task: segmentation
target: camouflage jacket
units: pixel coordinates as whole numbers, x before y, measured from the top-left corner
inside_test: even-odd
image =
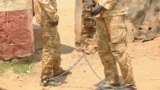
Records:
[[[101,16],[104,17],[108,16],[112,16],[121,15],[128,14],[128,8],[129,7],[125,6],[125,2],[126,4],[127,0],[95,0],[95,2],[99,5],[103,6],[105,9],[100,13],[101,14],[97,16]]]
[[[38,23],[40,24],[44,22],[57,22],[59,18],[57,14],[57,7],[56,0],[34,0],[34,6],[35,16]]]

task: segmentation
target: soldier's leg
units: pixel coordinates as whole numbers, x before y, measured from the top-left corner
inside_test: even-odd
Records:
[[[124,85],[131,84],[131,85],[134,84],[134,81],[132,68],[131,63],[131,59],[127,52],[126,51],[127,49],[126,34],[127,33],[126,28],[124,22],[124,16],[113,16],[111,20],[109,32],[110,32],[112,45],[111,44],[112,48],[112,52],[114,56],[117,60],[119,63],[121,71],[123,78],[123,83]]]
[[[85,7],[88,6],[92,5],[94,3],[90,0],[91,1],[84,1],[86,0],[83,1],[82,18],[82,31],[81,35],[82,39],[82,43],[85,47],[83,51],[87,54],[92,54],[96,52],[97,50],[97,44],[95,35],[96,33],[96,25],[95,18],[89,13],[91,12],[86,11]]]
[[[93,54],[97,51],[97,47],[96,36],[93,35],[97,34],[95,32],[95,28],[83,28],[83,30],[81,36],[81,46],[83,50],[82,51],[87,54]]]
[[[105,18],[101,18],[103,17],[99,18],[96,18],[97,25],[96,30],[97,28],[98,40],[98,52],[101,60],[104,67],[105,79],[107,82],[108,83],[112,85],[115,84],[117,84],[119,79],[118,78],[118,73],[116,65],[116,61],[112,54],[110,46],[110,36],[108,30],[107,25],[109,22],[109,20],[107,17],[106,20],[107,18],[108,20],[106,23],[105,19]]]
[[[89,1],[84,2],[83,0],[78,0],[80,1],[76,1],[76,19],[75,17],[76,22],[74,23],[76,23],[75,30],[76,37],[75,42],[76,40],[75,44],[76,48],[77,51],[81,51],[87,54],[91,54],[96,52],[97,48],[95,33],[96,32],[95,27],[95,20],[93,16],[91,16],[90,12],[86,11],[84,8],[86,4],[91,5],[89,4],[93,4],[91,2],[89,3],[85,3]]]
[[[60,46],[59,48],[60,44],[59,37],[57,30],[57,28],[56,27],[49,24],[44,24],[42,27],[42,33],[43,45],[42,60],[42,70],[41,77],[42,79],[47,77],[51,77],[57,75],[62,72],[62,70],[60,66],[61,57],[60,56],[60,48],[59,50]],[[49,35],[46,33],[50,33]]]
[[[63,71],[61,67],[60,66],[61,62],[61,58],[60,45],[60,39],[58,31],[53,28],[51,29],[55,30],[54,34],[55,32],[55,38],[53,38],[54,42],[53,40],[54,45],[53,43],[54,49],[53,47],[54,51],[53,54],[54,52],[53,61],[54,59],[53,64],[53,72],[54,76],[56,76],[62,73]]]

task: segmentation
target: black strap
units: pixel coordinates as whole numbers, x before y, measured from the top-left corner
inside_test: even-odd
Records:
[[[92,15],[96,15],[100,13],[104,8],[103,6],[99,5],[95,6],[97,7],[93,7],[91,13]]]

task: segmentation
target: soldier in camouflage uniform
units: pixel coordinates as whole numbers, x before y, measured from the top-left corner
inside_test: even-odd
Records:
[[[40,24],[42,32],[43,47],[42,56],[42,64],[41,81],[43,85],[45,85],[47,84],[50,78],[55,77],[63,72],[63,70],[60,66],[61,61],[60,44],[60,39],[59,34],[57,30],[57,27],[59,18],[57,14],[57,7],[56,0],[34,0],[34,2],[35,16],[38,23]]]
[[[82,11],[78,12],[77,10],[76,13],[77,11],[79,15],[81,12],[81,16],[77,18],[76,16],[76,20],[80,18],[82,18],[81,22],[81,26],[80,29],[75,29],[76,38],[75,43],[76,49],[77,51],[81,51],[87,54],[94,54],[97,50],[96,35],[96,31],[95,18],[92,16],[91,16],[90,12],[86,11],[84,8],[85,6],[89,6],[88,7],[93,5],[93,4],[92,0],[76,0],[76,4],[82,4],[80,5],[76,5],[76,8],[81,8]]]
[[[126,13],[127,15],[128,9],[128,8],[123,6],[125,6],[125,0],[96,0],[95,2],[97,3],[96,7],[92,8],[92,12],[91,10],[92,15],[96,15],[96,21],[97,25],[96,26],[98,37],[98,52],[101,60],[104,67],[104,69],[106,84],[100,87],[101,89],[108,90],[111,88],[114,88],[111,86],[115,86],[119,85],[119,79],[118,72],[116,64],[117,61],[119,65],[123,79],[123,83],[121,84],[125,87],[124,88],[123,90],[136,90],[135,82],[134,80],[132,68],[131,63],[131,59],[127,52],[126,53],[127,47],[126,36],[127,32],[126,27],[124,23],[124,17]]]

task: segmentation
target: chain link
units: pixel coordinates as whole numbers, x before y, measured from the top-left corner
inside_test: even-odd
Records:
[[[73,65],[64,72],[57,76],[51,79],[58,79],[65,75],[66,74],[70,71],[82,60],[84,60],[82,59],[86,56],[85,55],[84,53]]]
[[[73,65],[64,72],[57,76],[52,79],[56,79],[60,78],[66,74],[74,68],[80,61],[84,59],[87,63],[87,64],[93,73],[97,78],[97,79],[102,80],[102,79],[96,72],[93,68],[88,59],[87,58],[86,54],[84,52],[83,54]]]
[[[73,65],[64,72],[61,74],[53,78],[50,79],[56,81],[54,80],[59,79],[66,74],[72,70],[76,65],[80,63],[80,61],[84,60],[88,63],[87,64],[93,73],[97,78],[98,79],[101,81],[102,81],[102,79],[96,72],[93,68],[88,59],[87,58],[86,54],[84,52],[82,56],[80,56],[80,57]],[[86,88],[91,90],[95,90],[93,88],[87,87],[76,87],[79,88]],[[62,84],[63,83],[55,83],[54,86],[58,86]],[[72,88],[74,88],[73,86]],[[67,86],[66,85],[66,87],[67,87]],[[70,87],[71,87],[71,86],[70,85]],[[68,88],[69,88],[69,87],[68,86]]]
[[[101,81],[102,81],[102,79],[96,72],[93,68],[86,56],[84,53],[84,58],[87,63],[87,64],[92,71],[93,73],[97,78],[98,79]]]

